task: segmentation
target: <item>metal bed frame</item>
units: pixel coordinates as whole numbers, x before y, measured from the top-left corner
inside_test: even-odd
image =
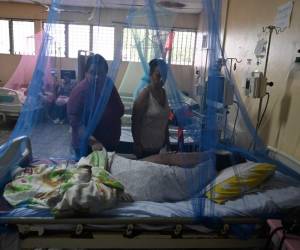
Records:
[[[201,225],[201,220],[196,220],[192,218],[86,218],[59,219],[47,218],[9,218],[1,217],[0,223],[10,227],[17,227],[20,238],[20,244],[22,249],[31,248],[76,248],[105,249],[109,248],[132,249],[190,249],[194,248],[203,249],[232,249],[239,248],[256,249],[261,248],[265,245],[267,237],[266,232],[266,225],[265,221],[257,218],[235,218],[231,217],[223,218],[218,230],[208,233],[202,233],[191,229],[191,226]],[[238,239],[229,233],[231,226],[235,224],[255,224],[260,225],[259,229],[255,235],[246,240]],[[165,226],[165,230],[157,229],[158,226]],[[66,229],[66,225],[70,226]]]
[[[13,229],[18,233],[21,247],[22,249],[33,248],[78,248],[105,249],[110,248],[137,249],[189,249],[193,248],[206,249],[232,249],[239,248],[256,249],[263,248],[267,240],[269,231],[266,222],[267,218],[239,217],[226,217],[215,220],[206,220],[206,218],[185,218],[175,217],[171,218],[153,217],[142,218],[128,217],[81,218],[74,218],[30,217],[0,217],[0,226],[5,229]],[[1,167],[5,167],[6,158],[18,153],[21,160],[29,160],[31,157],[31,147],[29,138],[24,136],[14,139],[9,149],[2,158],[3,161]],[[256,225],[256,230],[250,238],[246,240],[239,239],[231,234],[231,227],[237,224],[249,224]],[[205,226],[204,222],[209,222],[210,228],[213,226],[214,230],[199,230],[199,226]],[[25,151],[19,151],[19,147],[25,143]],[[288,164],[291,160],[279,159]],[[10,164],[15,164],[15,162],[10,162]],[[298,165],[295,161],[294,165]]]

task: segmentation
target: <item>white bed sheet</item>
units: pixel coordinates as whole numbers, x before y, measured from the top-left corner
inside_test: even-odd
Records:
[[[292,208],[296,206],[300,206],[300,186],[298,181],[280,173],[281,172],[276,172],[274,176],[261,187],[260,191],[254,191],[240,198],[226,202],[225,204],[221,205],[215,203],[206,198],[196,198],[185,201],[164,203],[145,201],[139,201],[132,203],[126,203],[120,204],[117,208],[105,211],[103,215],[112,216],[121,216],[150,217],[154,216],[171,217],[193,217],[197,215],[222,217],[227,216],[258,216],[269,215],[278,213],[282,210]],[[196,214],[197,210],[199,214]]]

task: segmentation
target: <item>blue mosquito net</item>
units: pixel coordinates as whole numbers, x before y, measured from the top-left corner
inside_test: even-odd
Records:
[[[273,162],[267,156],[266,147],[258,135],[244,105],[235,81],[227,64],[221,46],[220,33],[222,0],[203,0],[198,31],[193,30],[186,32],[193,35],[188,44],[183,42],[185,33],[175,29],[178,22],[178,13],[165,8],[155,1],[145,0],[143,7],[133,2],[123,20],[114,21],[115,26],[123,34],[114,38],[113,57],[109,58],[107,43],[101,41],[101,32],[110,32],[102,21],[107,18],[104,6],[100,0],[94,1],[94,6],[79,9],[70,5],[68,13],[59,10],[65,7],[57,0],[52,0],[48,14],[48,19],[43,23],[40,47],[36,54],[36,62],[32,77],[28,86],[26,98],[17,122],[9,140],[1,147],[0,157],[4,156],[14,139],[24,135],[30,138],[33,158],[76,161],[90,152],[89,141],[101,123],[104,127],[106,109],[111,107],[111,98],[118,90],[126,110],[119,110],[120,114],[114,123],[117,128],[122,121],[122,128],[130,128],[130,119],[126,121],[126,117],[130,117],[132,102],[149,83],[149,61],[155,58],[165,60],[166,82],[164,86],[172,113],[170,115],[172,122],[170,137],[174,139],[173,150],[179,151],[208,152],[208,157],[201,172],[186,171],[186,177],[189,181],[189,192],[194,193],[199,185],[205,187],[217,174],[216,165],[217,161],[215,151],[226,150],[250,160]],[[181,89],[182,85],[192,86],[193,82],[181,83],[182,79],[176,71],[180,60],[185,62],[186,69],[191,69],[196,60],[200,61],[197,90],[193,99],[186,95]],[[210,210],[213,216],[214,204],[206,202],[201,193],[191,200],[194,218],[201,218],[206,210]],[[0,183],[2,187],[11,180],[12,174],[19,164],[18,153],[0,169]],[[55,35],[62,31],[66,32],[64,23],[75,23],[69,26],[68,52],[64,40],[57,40]],[[67,54],[73,58],[67,70],[62,70],[61,66]],[[103,129],[109,138],[118,137],[113,127]],[[128,92],[122,93],[121,88],[126,89],[127,84],[131,85]],[[70,32],[71,28],[81,30],[74,35]],[[112,150],[122,153],[122,148],[112,148]],[[225,97],[226,90],[231,94],[231,98]],[[179,54],[175,49],[179,47],[183,48]],[[124,147],[132,147],[130,140]],[[193,52],[197,46],[198,54]],[[26,146],[21,144],[20,151]],[[83,42],[83,36],[89,37]],[[68,103],[72,95],[73,102]],[[246,199],[243,206],[247,206]]]

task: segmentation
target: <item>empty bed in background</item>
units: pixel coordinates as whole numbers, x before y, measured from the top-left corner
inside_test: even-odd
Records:
[[[5,121],[8,119],[17,119],[21,111],[21,110],[26,98],[25,93],[25,89],[15,90],[3,87],[0,87],[0,121]]]

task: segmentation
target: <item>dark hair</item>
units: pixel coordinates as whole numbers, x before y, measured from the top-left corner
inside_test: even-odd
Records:
[[[102,56],[98,54],[94,54],[96,55],[92,55],[88,57],[85,68],[85,72],[88,72],[89,69],[92,64],[94,64],[99,67],[101,68],[105,71],[106,75],[108,71],[108,65],[106,59]]]
[[[159,66],[161,74],[166,74],[167,72],[167,66],[166,62],[162,59],[153,59],[149,62],[150,72],[149,71],[150,75],[151,76],[155,70],[157,66]]]

